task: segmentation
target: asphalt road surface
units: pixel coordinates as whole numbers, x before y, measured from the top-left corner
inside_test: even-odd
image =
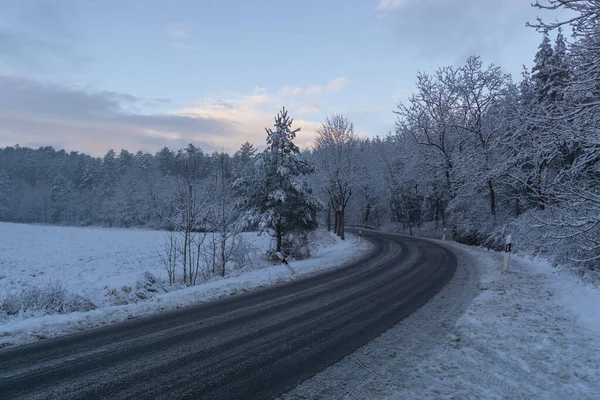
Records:
[[[63,337],[0,351],[0,398],[81,399],[108,398],[112,399],[179,398],[202,399],[273,399],[343,358],[390,328],[423,305],[449,281],[456,268],[456,258],[449,250],[429,241],[363,230],[363,236],[374,243],[374,250],[363,258],[347,266],[304,279],[201,305]]]

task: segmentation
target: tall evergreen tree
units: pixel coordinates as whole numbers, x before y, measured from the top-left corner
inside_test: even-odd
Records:
[[[535,56],[531,75],[534,86],[538,96],[538,101],[543,101],[548,93],[549,89],[549,83],[552,72],[552,68],[553,48],[549,36],[545,32],[542,41]]]
[[[313,172],[314,168],[310,163],[300,158],[300,151],[293,141],[300,128],[292,129],[292,121],[284,107],[275,118],[274,130],[267,128],[267,147],[264,152],[258,155],[256,164],[257,170],[255,176],[239,178],[236,182],[236,186],[244,196],[239,206],[246,212],[248,221],[257,225],[263,231],[269,232],[275,239],[277,252],[283,251],[286,243],[294,234],[305,238],[307,233],[317,227],[316,213],[322,206],[320,200],[314,195],[310,186],[302,177]]]
[[[236,178],[241,177],[245,175],[252,175],[254,170],[254,163],[257,151],[257,150],[253,145],[246,141],[234,155],[233,160],[233,173]]]
[[[571,73],[569,67],[566,42],[561,30],[559,29],[555,42],[552,56],[550,60],[550,73],[548,85],[549,92],[548,94],[553,102],[564,100],[564,92],[569,83]]]
[[[0,221],[8,219],[10,211],[11,196],[12,184],[10,175],[3,169],[0,169]]]

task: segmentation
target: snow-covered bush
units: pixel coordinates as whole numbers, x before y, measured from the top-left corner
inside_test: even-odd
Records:
[[[298,234],[290,234],[285,237],[283,242],[282,249],[283,254],[287,257],[297,260],[302,260],[306,259],[310,257],[310,245],[308,235],[303,233]]]
[[[122,305],[139,302],[153,297],[160,293],[168,292],[161,280],[146,270],[138,279],[135,286],[123,286],[119,289],[107,288],[106,296],[110,305]]]
[[[242,269],[251,265],[252,265],[252,260],[256,258],[257,250],[252,244],[245,240],[243,236],[239,235],[239,237],[235,243],[232,247],[230,255],[230,259],[233,264],[233,268],[236,270]]]
[[[61,314],[79,311],[88,311],[97,308],[90,300],[79,294],[74,293],[68,290],[62,282],[53,280],[43,286],[37,285],[28,285],[21,288],[20,291],[15,291],[8,293],[0,303],[0,310],[7,315],[15,315],[21,313],[42,312],[45,314]]]

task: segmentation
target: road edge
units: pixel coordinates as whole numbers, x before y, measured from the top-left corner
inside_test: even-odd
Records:
[[[281,396],[283,400],[315,398],[363,399],[366,392],[371,398],[384,397],[394,394],[396,387],[403,387],[402,376],[409,374],[403,371],[411,368],[421,359],[441,346],[447,345],[452,339],[452,331],[457,321],[465,312],[477,294],[481,276],[481,272],[475,260],[471,255],[447,242],[434,239],[418,238],[436,244],[454,254],[457,260],[457,269],[447,284],[422,307],[377,338],[337,363],[299,385],[291,391]],[[394,382],[389,382],[389,374],[384,373],[388,369],[394,369],[394,377],[401,377]]]

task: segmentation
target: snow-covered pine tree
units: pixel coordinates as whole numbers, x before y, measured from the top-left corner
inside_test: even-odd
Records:
[[[249,223],[255,224],[264,232],[269,232],[275,239],[276,245],[275,252],[289,252],[291,248],[286,248],[293,237],[305,239],[308,233],[317,227],[317,213],[322,207],[320,200],[314,195],[310,186],[302,177],[313,172],[315,168],[308,162],[300,158],[300,150],[294,142],[296,134],[301,128],[292,129],[293,120],[288,115],[287,109],[283,108],[275,118],[274,130],[266,127],[267,137],[267,148],[256,157],[256,174],[252,176],[245,176],[238,179],[234,185],[241,191],[242,199],[238,206],[246,213],[246,218]]]
[[[254,168],[254,163],[257,151],[257,150],[253,145],[248,142],[244,142],[241,146],[239,150],[234,154],[233,159],[233,174],[235,178],[241,177],[245,175],[249,175],[253,174]]]
[[[550,39],[547,33],[544,34],[542,41],[538,48],[538,51],[535,56],[531,77],[538,95],[538,100],[543,101],[549,90],[549,81],[552,75],[553,70],[552,66],[553,50]]]
[[[569,72],[563,35],[558,35],[553,49],[548,33],[544,32],[543,38],[535,57],[530,81],[526,75],[521,85],[521,115],[524,123],[516,130],[515,144],[519,147],[520,161],[514,165],[521,170],[512,173],[529,195],[530,199],[541,210],[545,210],[550,200],[549,195],[553,183],[561,167],[563,149],[572,147],[566,141],[569,126],[565,126],[565,121],[556,117],[565,113],[565,106],[563,100],[564,89]]]
[[[548,10],[564,9],[574,13],[568,19],[547,23],[540,20],[531,26],[544,32],[558,29],[563,26],[570,26],[572,32],[567,54],[571,69],[567,85],[564,89],[565,98],[564,111],[551,116],[551,120],[558,121],[572,133],[570,151],[564,162],[565,169],[558,176],[553,192],[558,201],[559,211],[549,225],[555,228],[555,235],[578,245],[580,253],[572,258],[585,261],[589,268],[598,270],[598,262],[600,258],[600,86],[600,1],[580,0],[539,0],[533,5],[538,8]],[[556,48],[562,46],[557,42]]]
[[[12,184],[10,175],[3,169],[0,168],[0,222],[8,219],[10,211],[11,199]]]

